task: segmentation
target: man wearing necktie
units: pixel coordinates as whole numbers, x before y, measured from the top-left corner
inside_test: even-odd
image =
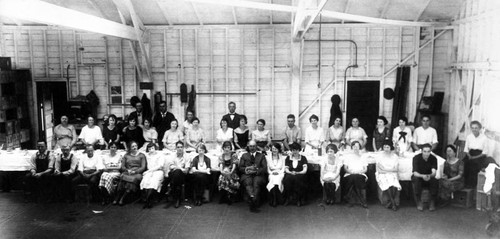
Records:
[[[257,151],[257,145],[255,141],[251,140],[248,145],[248,153],[243,154],[240,159],[239,170],[241,174],[241,184],[245,187],[246,191],[249,196],[248,202],[250,207],[250,212],[258,212],[258,209],[261,190],[266,183],[267,175],[266,176],[267,169],[267,165],[265,156]]]
[[[137,125],[143,125],[144,118],[145,119],[151,117],[149,116],[144,114],[143,109],[142,103],[141,102],[137,102],[134,107],[135,107],[136,111],[135,111],[131,113],[130,112],[130,116],[137,118]]]
[[[229,102],[228,106],[229,112],[229,113],[223,116],[222,119],[225,119],[228,123],[228,127],[233,129],[233,130],[239,127],[240,115],[235,112],[236,108],[236,106],[235,102]]]
[[[156,112],[153,118],[153,122],[152,124],[156,129],[158,133],[158,139],[163,139],[163,137],[166,131],[170,129],[170,125],[172,121],[176,119],[174,115],[171,113],[167,111],[166,101],[161,101],[159,105],[159,112]],[[158,145],[160,146],[160,150],[163,149],[163,144]]]

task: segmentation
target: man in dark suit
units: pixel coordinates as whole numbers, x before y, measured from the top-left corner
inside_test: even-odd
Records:
[[[146,119],[150,117],[150,115],[146,115],[143,111],[143,107],[141,102],[136,102],[134,108],[135,106],[136,111],[130,113],[129,117],[132,116],[132,117],[137,119],[137,125],[143,125],[144,119]]]
[[[229,102],[228,106],[229,112],[229,113],[223,116],[222,119],[225,119],[228,123],[228,127],[233,129],[237,129],[235,128],[239,127],[240,115],[235,112],[236,108],[236,106],[235,102]]]
[[[258,212],[258,209],[257,209],[260,197],[261,190],[266,183],[267,175],[266,176],[267,168],[267,164],[265,156],[257,151],[257,145],[255,141],[251,140],[248,145],[249,152],[242,155],[240,160],[239,167],[239,171],[241,175],[241,183],[245,188],[249,196],[248,202],[250,207],[250,212]]]
[[[166,131],[170,129],[170,125],[172,121],[176,119],[174,115],[172,113],[168,112],[167,111],[166,101],[161,101],[159,105],[159,112],[156,112],[153,119],[153,125],[158,133],[158,141],[161,142]],[[163,144],[159,142],[160,149],[163,149]]]

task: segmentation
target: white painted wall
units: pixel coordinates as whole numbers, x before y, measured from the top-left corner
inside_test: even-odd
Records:
[[[340,94],[342,99],[344,70],[346,66],[353,63],[354,49],[351,44],[342,42],[323,42],[321,48],[321,79],[319,79],[319,50],[317,41],[304,43],[302,78],[299,95],[291,95],[290,74],[291,61],[290,42],[290,30],[288,25],[270,25],[266,26],[201,26],[149,27],[149,44],[155,92],[179,93],[179,84],[196,85],[197,92],[245,92],[250,94],[240,95],[197,95],[198,116],[209,137],[213,138],[221,117],[227,110],[227,102],[236,101],[237,111],[248,116],[250,127],[254,128],[256,120],[260,118],[267,120],[266,128],[273,130],[273,139],[282,139],[292,97],[299,97],[301,111],[310,104],[320,92],[327,91],[322,98],[300,119],[300,125],[304,130],[308,125],[308,118],[313,113],[320,116],[320,124],[326,129],[331,105],[330,99],[333,94]],[[31,68],[35,79],[55,79],[64,77],[66,65],[70,64],[71,96],[88,93],[93,87],[101,101],[98,111],[100,117],[107,112],[121,116],[134,110],[127,103],[108,106],[107,87],[124,84],[124,96],[127,101],[139,92],[134,62],[128,41],[96,34],[44,27],[9,27],[3,26],[1,30],[0,55],[13,57],[16,68]],[[358,68],[348,70],[348,80],[382,80],[382,88],[395,86],[395,72],[382,76],[417,49],[419,44],[426,42],[430,38],[424,29],[420,35],[418,27],[386,27],[364,24],[348,25],[322,25],[322,39],[352,39],[358,43]],[[429,46],[419,53],[418,63],[413,57],[403,64],[413,66],[412,72],[418,73],[417,91],[413,92],[415,98],[408,103],[409,118],[413,118],[414,109],[426,76],[433,69],[433,91],[448,89],[449,76],[446,70],[450,64],[451,31],[435,41],[433,55],[427,53]],[[173,95],[170,110],[178,119],[182,119],[185,105],[180,103],[180,96]],[[392,101],[380,99],[381,113],[389,118],[392,112]],[[307,39],[319,39],[319,26],[314,25],[307,35]],[[326,89],[328,82],[336,80],[334,87]],[[430,65],[432,56],[436,60]]]

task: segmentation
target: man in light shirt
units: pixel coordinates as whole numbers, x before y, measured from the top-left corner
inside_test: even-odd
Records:
[[[289,145],[290,145],[295,142],[299,144],[301,144],[301,137],[302,139],[301,129],[297,126],[295,124],[295,117],[292,113],[287,116],[287,126],[284,133],[285,135],[285,140],[284,138],[283,143],[285,150],[286,151],[290,151]]]
[[[430,144],[432,147],[432,151],[434,151],[438,145],[438,139],[436,130],[434,128],[430,127],[430,123],[431,117],[427,115],[423,115],[421,118],[421,126],[416,129],[415,130],[413,134],[413,141],[412,143],[414,151],[417,151],[422,148],[422,146],[426,144]]]
[[[472,133],[467,136],[465,144],[464,151],[467,155],[464,159],[464,170],[465,170],[464,174],[466,187],[470,187],[475,188],[477,184],[477,174],[483,169],[487,167],[489,163],[496,163],[491,157],[487,157],[489,153],[488,146],[488,140],[486,136],[481,132],[482,126],[479,121],[472,121],[470,125]]]

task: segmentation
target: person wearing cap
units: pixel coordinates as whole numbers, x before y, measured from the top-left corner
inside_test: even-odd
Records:
[[[54,172],[54,176],[55,184],[57,192],[59,199],[66,200],[70,201],[73,197],[72,198],[73,193],[71,185],[71,181],[75,176],[76,169],[78,162],[78,158],[70,151],[70,147],[68,145],[64,145],[60,148],[62,153],[56,156],[55,161],[54,168],[55,168]]]
[[[41,198],[50,195],[50,181],[49,177],[53,170],[54,166],[54,159],[52,154],[47,148],[45,141],[38,141],[37,146],[38,152],[34,154],[31,158],[30,163],[30,168],[29,172],[25,176],[23,181],[25,196],[25,200],[34,200],[38,196]]]

